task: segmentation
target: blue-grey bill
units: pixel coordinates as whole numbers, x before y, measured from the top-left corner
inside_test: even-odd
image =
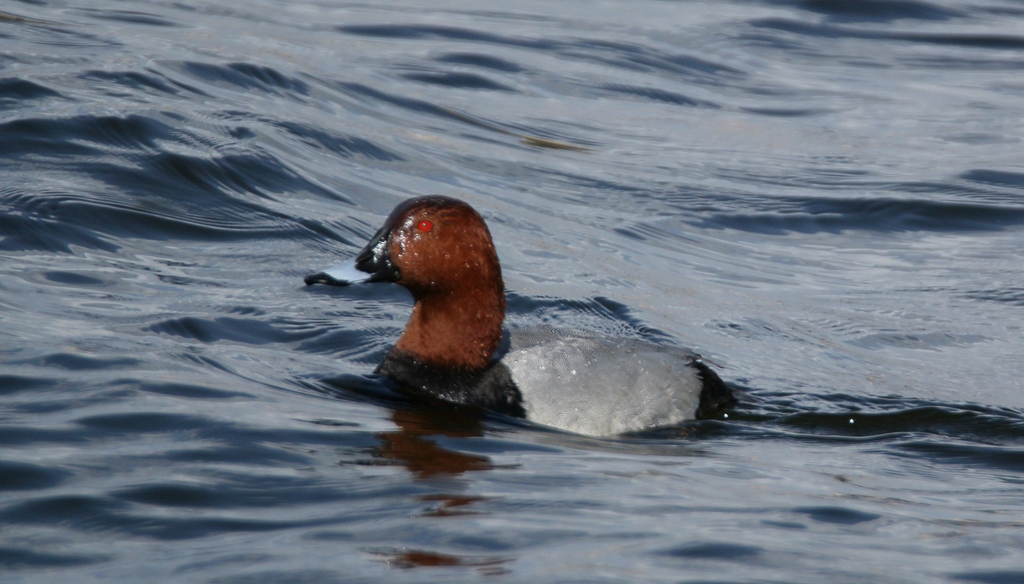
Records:
[[[342,264],[314,274],[305,277],[304,281],[306,285],[310,285],[318,283],[340,286],[343,286],[365,282],[371,278],[371,275],[356,268],[354,260],[350,260]]]

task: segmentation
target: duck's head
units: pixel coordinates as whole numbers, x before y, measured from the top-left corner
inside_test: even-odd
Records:
[[[304,281],[308,285],[319,283],[342,286],[372,282],[394,282],[408,289],[416,301],[411,318],[395,349],[415,355],[418,359],[433,360],[460,367],[486,366],[500,339],[505,306],[504,289],[498,257],[489,231],[482,217],[468,203],[446,196],[426,196],[405,201],[394,209],[377,232],[353,259],[341,265],[307,276]]]

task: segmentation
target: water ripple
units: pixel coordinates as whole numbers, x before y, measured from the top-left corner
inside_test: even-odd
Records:
[[[928,0],[547,3],[484,8],[457,0],[441,5],[304,2],[152,2],[137,10],[98,0],[87,4],[16,2],[18,15],[0,13],[0,356],[0,526],[0,567],[16,581],[298,582],[461,581],[487,576],[546,581],[555,573],[596,581],[763,581],[1007,582],[1019,580],[1024,420],[1019,324],[1024,295],[1017,242],[1023,225],[1021,7],[1007,0],[975,5]],[[720,418],[605,439],[576,436],[477,410],[411,400],[371,373],[401,332],[412,300],[399,286],[303,287],[301,277],[358,251],[398,200],[430,192],[465,197],[485,215],[503,259],[510,326],[549,324],[702,349],[729,366],[720,373],[741,395],[741,404]]]

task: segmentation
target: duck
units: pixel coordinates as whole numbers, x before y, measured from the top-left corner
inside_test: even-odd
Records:
[[[345,263],[304,277],[305,285],[349,286],[372,283],[396,283],[409,291],[414,301],[410,317],[401,335],[375,371],[405,392],[482,409],[570,432],[592,436],[612,436],[674,426],[687,420],[711,418],[737,403],[733,392],[696,352],[630,338],[613,337],[590,331],[535,326],[505,330],[506,295],[497,252],[484,218],[469,204],[453,197],[433,195],[410,198],[397,205],[362,250]]]

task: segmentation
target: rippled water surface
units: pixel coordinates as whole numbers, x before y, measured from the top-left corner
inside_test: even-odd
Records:
[[[13,0],[0,6],[0,575],[4,582],[772,582],[1024,582],[1024,269],[1024,4],[1008,0],[923,0],[443,2]],[[509,322],[586,328],[694,348],[711,358],[742,401],[727,417],[615,439],[584,438],[509,420],[402,401],[370,375],[408,318],[410,297],[396,286],[304,287],[301,277],[352,255],[399,200],[434,192],[464,198],[485,214],[496,240],[509,292]]]

